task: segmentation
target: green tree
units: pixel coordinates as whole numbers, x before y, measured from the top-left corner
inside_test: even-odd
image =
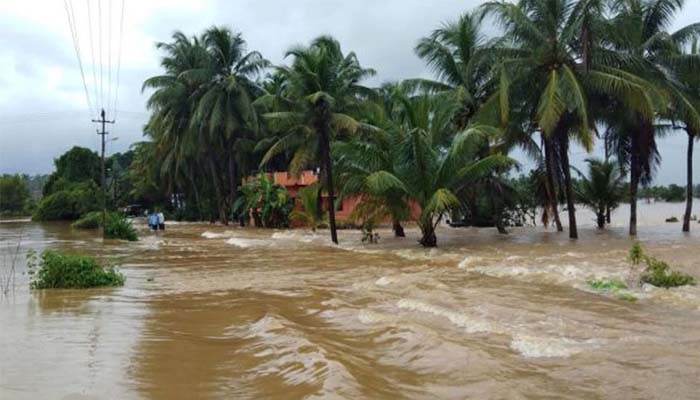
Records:
[[[488,57],[489,53],[485,51],[487,42],[486,38],[481,32],[481,21],[478,15],[474,13],[465,13],[457,20],[446,23],[441,27],[433,31],[429,36],[420,39],[415,49],[416,54],[425,61],[435,74],[438,80],[412,79],[406,82],[409,86],[428,90],[434,92],[442,92],[447,93],[460,105],[455,115],[455,121],[457,129],[465,129],[474,115],[492,94],[491,75],[492,66]]]
[[[622,99],[632,110],[643,110],[646,117],[653,117],[653,109],[647,103],[638,104],[638,98],[647,99],[637,77],[611,65],[607,59],[593,52],[601,41],[593,39],[602,11],[603,2],[594,0],[524,0],[516,4],[504,1],[486,3],[482,8],[485,14],[495,17],[503,27],[506,33],[492,50],[500,60],[499,86],[501,115],[508,113],[526,117],[521,126],[534,125],[533,129],[540,132],[544,149],[544,157],[549,203],[556,204],[556,182],[560,170],[563,177],[569,220],[569,234],[572,239],[577,237],[574,193],[568,153],[571,139],[579,142],[587,151],[593,147],[593,118],[588,99],[593,96],[605,96]],[[518,113],[512,113],[506,109],[522,110]],[[557,223],[559,231],[562,225]]]
[[[580,182],[577,186],[577,196],[581,202],[595,212],[597,225],[601,229],[605,227],[607,213],[612,210],[618,207],[623,195],[622,193],[625,176],[618,167],[616,162],[608,160],[587,159],[588,169],[588,175],[579,172]]]
[[[22,213],[26,210],[27,203],[30,199],[30,194],[26,177],[18,174],[14,175],[6,175],[8,174],[0,176],[0,214],[8,214],[17,215]]]
[[[494,127],[473,126],[454,136],[453,116],[458,107],[449,97],[422,95],[414,98],[401,98],[400,126],[390,132],[395,138],[395,151],[390,155],[394,163],[389,170],[380,169],[385,163],[371,161],[376,152],[347,152],[344,156],[358,158],[352,163],[356,166],[366,165],[366,169],[347,169],[352,173],[343,180],[364,187],[364,191],[372,196],[367,201],[395,196],[417,204],[421,210],[418,222],[422,236],[419,242],[426,247],[437,246],[436,227],[447,213],[460,207],[459,193],[467,186],[497,169],[512,166],[515,162],[502,154],[492,154],[479,159],[473,150],[494,132]],[[446,147],[444,137],[454,137]]]
[[[637,235],[637,194],[640,183],[647,184],[651,181],[655,167],[660,161],[656,141],[657,130],[654,123],[657,115],[668,116],[673,113],[683,115],[691,119],[694,127],[700,126],[700,117],[674,74],[673,67],[689,61],[693,62],[693,57],[683,57],[678,54],[676,43],[696,35],[700,29],[700,25],[694,24],[682,28],[674,33],[667,32],[667,27],[671,25],[674,17],[683,7],[685,0],[628,0],[612,2],[610,6],[611,17],[607,20],[603,31],[609,49],[615,50],[617,67],[641,78],[639,84],[646,87],[645,101],[652,104],[652,110],[659,113],[642,113],[638,110],[631,110],[615,118],[610,124],[618,125],[617,134],[618,159],[630,167],[630,216],[629,231],[630,235]]]
[[[320,168],[321,181],[325,186],[330,203],[328,209],[331,238],[334,243],[338,242],[334,208],[335,191],[332,168],[331,143],[334,138],[344,134],[354,133],[360,129],[361,124],[346,113],[355,107],[360,97],[372,94],[369,89],[359,84],[361,80],[374,74],[374,70],[362,68],[354,53],[343,54],[339,42],[329,36],[322,36],[312,41],[309,47],[294,47],[286,53],[293,58],[292,65],[277,67],[286,82],[284,94],[288,110],[271,112],[265,115],[272,130],[283,134],[270,146],[262,161],[263,165],[275,156],[285,152],[293,153],[289,166],[290,173],[298,174],[302,169],[316,166]]]

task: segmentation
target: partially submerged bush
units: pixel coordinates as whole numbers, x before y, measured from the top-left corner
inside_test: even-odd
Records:
[[[123,216],[118,214],[111,214],[107,216],[105,231],[105,237],[112,239],[121,239],[131,241],[137,241],[138,237],[137,232],[130,221]]]
[[[94,211],[88,213],[84,215],[78,220],[71,224],[71,227],[78,229],[96,229],[100,227],[102,223],[102,211]]]
[[[637,297],[634,296],[630,294],[622,294],[618,296],[617,299],[624,301],[632,302],[636,302],[638,300]]]
[[[694,284],[694,278],[690,275],[671,270],[667,263],[664,262],[651,257],[646,258],[647,267],[641,278],[641,282],[650,284],[654,286],[668,288]]]
[[[668,288],[695,284],[694,278],[687,274],[671,270],[667,263],[650,256],[645,255],[640,243],[635,243],[630,251],[630,261],[636,265],[643,261],[647,265],[640,279],[641,283],[647,283],[654,286]]]
[[[52,250],[45,250],[40,256],[33,252],[29,254],[27,263],[31,279],[30,288],[35,289],[64,288],[88,288],[110,286],[122,286],[125,281],[125,276],[112,267],[106,269],[99,265],[93,257],[74,254],[67,254]]]
[[[624,289],[627,289],[627,285],[623,282],[618,280],[594,280],[586,282],[594,289],[604,291],[616,291]]]

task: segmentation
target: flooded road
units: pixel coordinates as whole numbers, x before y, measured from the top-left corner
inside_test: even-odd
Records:
[[[418,231],[409,228],[409,238],[396,239],[383,230],[380,245],[361,245],[359,232],[341,231],[341,246],[331,246],[324,232],[255,230],[199,224],[169,224],[167,232],[156,236],[143,230],[139,243],[109,242],[103,245],[93,232],[72,231],[66,224],[0,223],[3,274],[7,274],[12,246],[22,236],[14,292],[0,300],[0,399],[379,398],[444,398],[691,399],[700,397],[700,286],[667,290],[635,286],[624,292],[640,299],[633,303],[590,289],[586,280],[611,278],[633,281],[636,273],[625,260],[632,241],[626,237],[623,217],[615,216],[619,225],[603,233],[584,226],[578,243],[545,228],[519,228],[504,237],[489,229],[439,229],[439,249],[423,250],[417,244]],[[29,249],[57,248],[88,253],[118,265],[127,278],[126,286],[118,289],[29,291],[22,256]],[[690,235],[680,234],[680,224],[663,224],[668,205],[641,205],[640,240],[652,255],[700,278],[700,223]]]

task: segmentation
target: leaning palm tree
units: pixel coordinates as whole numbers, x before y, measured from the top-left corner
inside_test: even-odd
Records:
[[[595,212],[596,216],[596,222],[599,229],[605,228],[607,212],[618,207],[623,197],[622,191],[623,189],[625,176],[614,161],[610,160],[587,159],[588,169],[588,174],[585,175],[579,171],[580,183],[576,189],[578,198],[581,202]]]
[[[329,223],[332,241],[338,243],[334,208],[335,192],[333,177],[331,153],[331,143],[334,138],[344,134],[351,134],[361,128],[361,124],[346,113],[356,108],[359,98],[371,94],[371,90],[359,84],[363,79],[374,74],[374,70],[362,68],[354,52],[343,54],[339,42],[328,36],[322,36],[312,41],[309,47],[294,47],[286,53],[293,58],[292,65],[277,68],[286,81],[284,95],[287,99],[286,111],[276,111],[265,114],[270,129],[282,133],[265,154],[261,163],[264,164],[277,155],[286,152],[292,153],[289,170],[296,175],[304,168],[319,167],[321,180],[325,185],[329,200],[328,209]]]

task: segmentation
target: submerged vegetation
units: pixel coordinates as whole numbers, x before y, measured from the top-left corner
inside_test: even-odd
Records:
[[[627,289],[627,285],[623,282],[618,280],[596,280],[588,281],[589,286],[596,290],[605,291],[616,291],[624,289]]]
[[[105,217],[105,237],[112,239],[119,239],[131,241],[138,241],[138,235],[136,230],[128,219],[119,213],[115,212],[108,212]],[[76,221],[71,224],[71,227],[78,229],[99,229],[102,225],[103,215],[101,211],[94,211],[86,214]]]
[[[668,288],[695,284],[695,279],[690,275],[672,270],[667,263],[650,256],[646,255],[643,249],[639,243],[635,243],[630,252],[629,260],[636,266],[642,262],[647,265],[641,276],[640,282],[643,284],[646,283],[658,287]]]
[[[110,286],[122,286],[125,281],[125,276],[114,268],[102,268],[93,257],[83,255],[67,254],[51,250],[46,250],[39,255],[33,252],[29,254],[27,262],[31,280],[30,285],[32,289],[80,288],[88,288]]]

